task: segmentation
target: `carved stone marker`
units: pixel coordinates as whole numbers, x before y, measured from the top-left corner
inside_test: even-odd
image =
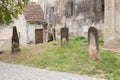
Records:
[[[53,30],[53,39],[56,40],[56,31],[54,27]]]
[[[14,25],[13,29],[12,40],[12,53],[15,53],[20,51],[20,50],[19,37],[18,36],[16,27]]]
[[[67,47],[68,46],[69,38],[69,29],[65,27],[63,28],[61,28],[61,46],[63,47]]]
[[[98,36],[98,30],[96,28],[92,27],[90,27],[88,33],[88,41],[89,47],[88,45],[89,53],[89,58],[93,60],[100,60],[99,53],[98,55],[99,51],[99,47]]]

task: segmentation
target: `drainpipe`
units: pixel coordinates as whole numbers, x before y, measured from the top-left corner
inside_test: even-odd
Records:
[[[43,25],[45,26],[43,27],[47,26],[47,3],[49,1],[45,0],[44,1],[44,10],[43,8],[44,12],[44,18],[43,22],[46,24]],[[46,29],[44,28],[44,34],[43,32],[44,36],[44,41],[45,43],[49,40],[47,38],[48,36],[48,29]],[[47,27],[47,28],[48,28],[49,27]]]
[[[44,1],[44,19],[46,19],[46,15],[48,14],[46,14],[47,10],[47,2],[49,1],[45,0]]]

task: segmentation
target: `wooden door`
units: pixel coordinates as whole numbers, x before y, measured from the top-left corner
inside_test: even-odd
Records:
[[[35,29],[35,42],[36,44],[41,43],[43,43],[43,29]]]

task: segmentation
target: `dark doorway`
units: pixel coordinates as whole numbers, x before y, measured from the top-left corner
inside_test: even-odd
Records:
[[[43,29],[35,29],[35,42],[36,44],[41,43],[43,43]]]

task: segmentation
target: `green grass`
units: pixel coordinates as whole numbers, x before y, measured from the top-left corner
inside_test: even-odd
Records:
[[[0,40],[0,46],[2,46],[5,41]]]
[[[16,57],[14,63],[17,63],[40,68],[54,70],[56,71],[67,72],[79,74],[92,76],[95,77],[105,78],[109,80],[120,80],[120,56],[117,54],[113,52],[109,51],[100,51],[100,55],[102,59],[102,61],[93,61],[88,59],[88,52],[87,48],[88,44],[87,39],[81,37],[74,39],[70,40],[68,48],[61,48],[60,45],[60,41],[57,41],[46,44],[49,45],[56,45],[55,49],[41,53],[36,54],[34,53],[30,53],[30,49],[28,48],[24,48],[23,51],[23,57],[21,58]],[[100,42],[102,46],[103,42],[102,39]],[[29,57],[28,58],[24,57],[25,56]]]

